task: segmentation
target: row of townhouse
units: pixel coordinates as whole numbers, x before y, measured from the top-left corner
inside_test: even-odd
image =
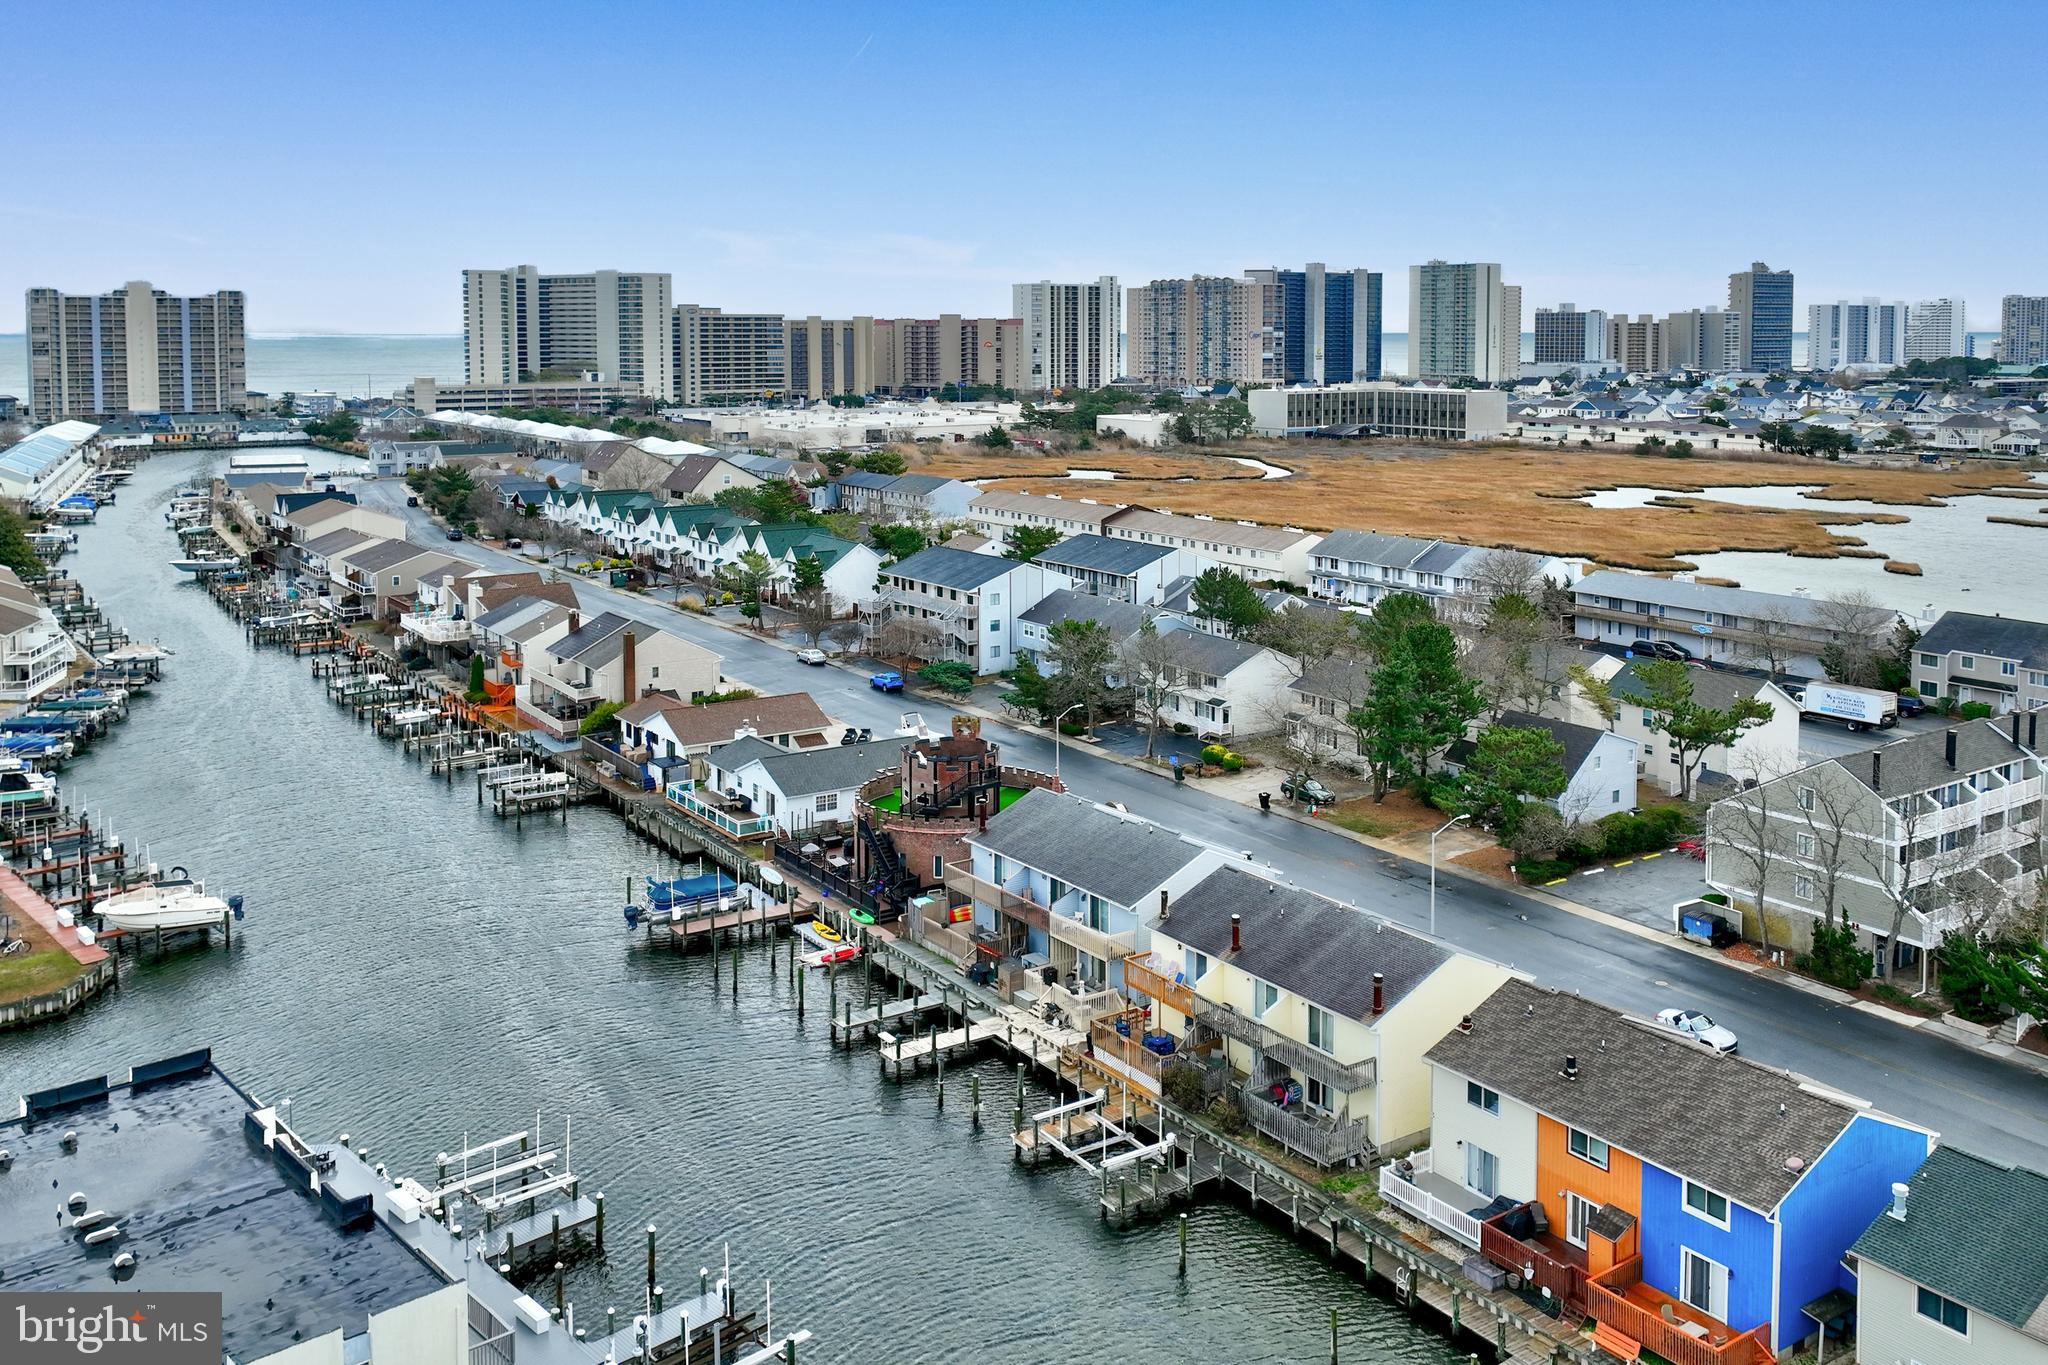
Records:
[[[1851,1334],[1862,1360],[1958,1365],[1971,1358],[2035,1365],[2048,1359],[2048,1177],[1936,1146],[1937,1134],[1805,1077],[1702,1048],[1662,1026],[1535,983],[1507,968],[1293,885],[1232,853],[1110,806],[1033,790],[965,838],[966,854],[945,866],[938,924],[966,926],[1008,994],[1086,1030],[1093,1063],[1157,1094],[1182,1069],[1239,1105],[1252,1128],[1303,1158],[1330,1167],[1377,1160],[1380,1198],[1464,1256],[1465,1271],[1488,1288],[1508,1284],[1596,1327],[1595,1345],[1623,1361],[1650,1354],[1684,1365],[1765,1365],[1807,1349],[1833,1356]],[[884,759],[862,754],[850,769],[881,768]],[[770,758],[757,740],[740,767]]]
[[[1000,543],[1016,528],[1054,529],[1070,535],[1086,535],[1134,542],[1180,553],[1254,581],[1306,585],[1311,549],[1322,538],[1319,534],[1291,528],[1157,511],[1139,506],[1107,505],[1086,500],[1002,491],[981,492],[966,506],[965,515],[978,533]]]
[[[1368,610],[1389,594],[1414,594],[1430,599],[1445,617],[1477,615],[1496,592],[1488,568],[1503,552],[1445,541],[1342,529],[1327,535],[1312,548],[1307,588],[1311,597]],[[1557,556],[1536,556],[1514,566],[1561,587],[1569,587],[1583,576],[1585,566]]]
[[[816,491],[813,502],[817,510],[845,511],[868,521],[886,523],[946,522],[966,518],[979,491],[974,485],[949,477],[917,474],[887,475],[855,470],[833,478]]]
[[[0,565],[0,703],[30,703],[62,685],[78,652],[70,634],[57,621],[54,614],[12,569]]]
[[[1770,664],[1783,671],[1809,678],[1825,677],[1818,655],[1845,627],[1875,638],[1891,630],[1899,618],[1897,612],[1875,608],[1850,610],[1824,600],[1796,594],[1780,594],[1614,570],[1598,570],[1578,580],[1572,589],[1575,632],[1582,638],[1622,647],[1652,642],[1682,649],[1687,656],[1713,662]]]
[[[2014,618],[1947,611],[1915,641],[1911,666],[1912,688],[1925,697],[1988,705],[1998,712],[2048,705],[2048,624]]]
[[[2044,780],[2042,707],[1907,736],[1866,751],[1834,757],[1759,782],[1710,806],[1706,826],[1706,881],[1736,903],[1765,909],[1788,922],[1792,949],[1802,948],[1816,922],[1852,927],[1881,975],[1917,974],[1924,989],[1928,955],[1951,930],[1978,928],[2035,899],[2048,831],[2043,819]]]

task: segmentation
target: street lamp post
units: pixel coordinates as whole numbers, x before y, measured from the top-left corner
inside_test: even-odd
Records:
[[[1454,826],[1470,818],[1468,814],[1459,814],[1431,833],[1430,840],[1429,926],[1432,937],[1436,935],[1437,837]]]
[[[1053,775],[1057,781],[1060,776],[1060,727],[1066,716],[1084,707],[1085,703],[1076,703],[1058,714],[1054,719],[1052,726],[1052,736],[1055,758]]]

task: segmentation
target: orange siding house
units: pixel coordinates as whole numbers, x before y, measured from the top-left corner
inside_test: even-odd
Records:
[[[1640,1160],[1616,1147],[1605,1148],[1606,1168],[1570,1150],[1567,1126],[1539,1113],[1537,1120],[1536,1192],[1555,1237],[1587,1251],[1586,1273],[1597,1276],[1638,1253],[1636,1222],[1640,1219],[1642,1181]],[[1572,1195],[1595,1210],[1608,1204],[1630,1216],[1626,1234],[1612,1241],[1595,1233],[1572,1237]]]

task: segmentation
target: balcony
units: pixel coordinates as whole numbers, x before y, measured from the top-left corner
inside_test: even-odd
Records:
[[[1388,1203],[1477,1251],[1481,1247],[1482,1223],[1462,1206],[1476,1198],[1454,1183],[1433,1173],[1433,1153],[1426,1149],[1404,1159],[1380,1167],[1378,1185],[1380,1196]]]
[[[433,614],[415,613],[403,613],[400,618],[401,629],[428,644],[444,645],[466,641],[472,637],[473,629],[470,622]]]
[[[1056,914],[1049,916],[1048,923],[1050,936],[1104,963],[1130,955],[1135,949],[1136,927],[1115,933],[1096,929],[1082,920]]]
[[[1283,1108],[1248,1084],[1240,1089],[1242,1111],[1255,1130],[1321,1166],[1337,1166],[1370,1155],[1374,1149],[1365,1124]]]
[[[1225,1005],[1195,995],[1193,1017],[1215,1031],[1243,1043],[1275,1061],[1327,1083],[1339,1091],[1352,1091],[1376,1085],[1377,1059],[1369,1059],[1353,1064],[1342,1064],[1328,1054],[1289,1037]]]
[[[1127,1010],[1118,1014],[1095,1019],[1090,1028],[1090,1038],[1096,1060],[1125,1075],[1156,1094],[1161,1092],[1163,1070],[1168,1058],[1143,1046],[1141,1038],[1145,1025],[1143,1011]],[[1116,1026],[1119,1019],[1126,1020],[1131,1031],[1129,1035],[1119,1032]]]
[[[1147,997],[1184,1015],[1193,1015],[1195,995],[1191,988],[1175,979],[1179,974],[1172,966],[1153,954],[1144,957],[1130,956],[1123,960],[1124,978],[1127,990]]]
[[[1584,1251],[1558,1239],[1542,1229],[1519,1239],[1507,1229],[1517,1217],[1543,1213],[1541,1203],[1530,1203],[1505,1212],[1481,1224],[1479,1246],[1483,1256],[1523,1279],[1526,1285],[1543,1291],[1556,1301],[1572,1304],[1582,1303],[1586,1260]]]
[[[688,782],[671,783],[664,791],[667,800],[693,818],[718,830],[736,840],[762,839],[771,836],[776,830],[772,819],[740,813],[721,799],[708,799],[695,792]]]
[[[1040,931],[1047,930],[1049,922],[1047,910],[1028,899],[976,876],[967,864],[946,864],[943,884],[953,892],[980,905],[987,906]]]
[[[1620,1263],[1603,1275],[1585,1280],[1583,1309],[1602,1324],[1632,1338],[1675,1365],[1772,1365],[1776,1358],[1767,1345],[1768,1321],[1743,1333],[1682,1301],[1640,1282],[1641,1259],[1638,1255]]]

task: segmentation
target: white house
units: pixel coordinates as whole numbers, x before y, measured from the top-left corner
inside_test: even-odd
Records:
[[[0,702],[31,702],[63,683],[77,651],[68,633],[57,622],[53,614],[12,570],[0,565]]]
[[[1199,575],[1212,564],[1189,551],[1162,544],[1117,539],[1097,534],[1075,534],[1039,554],[1034,562],[1066,575],[1080,592],[1148,606],[1158,606],[1168,585],[1179,579]]]
[[[1546,731],[1563,748],[1560,764],[1567,778],[1563,792],[1544,801],[1568,821],[1590,823],[1614,813],[1631,810],[1636,804],[1636,754],[1634,745],[1620,736],[1598,728],[1511,710],[1502,712],[1495,723],[1506,727]],[[1476,739],[1463,739],[1452,744],[1445,754],[1445,767],[1461,771],[1469,762],[1476,747]]]
[[[967,515],[977,532],[995,541],[1003,541],[1013,529],[1021,527],[1053,529],[1065,536],[1084,534],[1104,534],[1107,521],[1127,509],[1122,504],[1106,504],[1087,499],[996,490],[980,493],[968,504]]]
[[[1040,565],[934,545],[880,571],[877,595],[862,608],[872,637],[878,637],[898,622],[910,625],[919,638],[907,642],[926,659],[966,661],[978,675],[999,672],[1011,666],[1024,642],[1017,618],[1053,590],[1073,587],[1069,577]]]
[[[1278,654],[1266,647],[1196,630],[1168,628],[1176,658],[1176,675],[1161,717],[1169,724],[1185,723],[1204,739],[1263,734],[1280,728],[1288,714],[1294,667]]]
[[[522,716],[557,736],[569,736],[599,704],[634,702],[646,692],[658,690],[689,697],[719,690],[721,657],[715,652],[649,624],[609,612],[587,620],[573,611],[552,635],[540,635],[526,644],[517,705]]]
[[[1725,709],[1739,699],[1757,699],[1771,707],[1771,719],[1742,733],[1732,745],[1711,747],[1701,758],[1699,776],[1709,779],[1757,780],[1799,767],[1799,706],[1788,693],[1770,681],[1737,671],[1688,669],[1694,701],[1711,708]],[[1666,794],[1678,795],[1682,787],[1679,760],[1668,738],[1653,728],[1657,713],[1645,705],[1646,691],[1637,670],[1639,661],[1613,661],[1622,664],[1607,680],[1609,692],[1620,708],[1610,729],[1636,748],[1639,776]]]
[[[1298,529],[1156,511],[1143,508],[1126,508],[1108,520],[1102,533],[1111,537],[1168,546],[1192,552],[1252,581],[1282,580],[1302,587],[1307,583],[1311,550],[1323,536]]]
[[[1815,679],[1825,675],[1816,655],[1835,637],[1830,604],[1804,596],[1772,593],[1614,570],[1597,570],[1572,585],[1574,630],[1582,638],[1626,646],[1647,642],[1674,645],[1690,656],[1716,662],[1751,663],[1775,652],[1784,671]],[[1871,633],[1890,629],[1897,613],[1871,612]]]
[[[747,737],[711,750],[704,758],[705,778],[699,785],[694,799],[744,805],[753,818],[769,820],[780,834],[792,835],[824,825],[851,824],[858,788],[879,773],[899,765],[904,741],[896,738],[792,750],[764,738]]]
[[[1323,538],[1312,550],[1308,589],[1312,597],[1347,605],[1371,607],[1387,594],[1412,593],[1453,605],[1450,613],[1482,607],[1491,595],[1486,578],[1491,558],[1517,554],[1451,542],[1342,529]],[[1524,555],[1533,574],[1561,586],[1570,586],[1581,574],[1575,563],[1558,557]]]

